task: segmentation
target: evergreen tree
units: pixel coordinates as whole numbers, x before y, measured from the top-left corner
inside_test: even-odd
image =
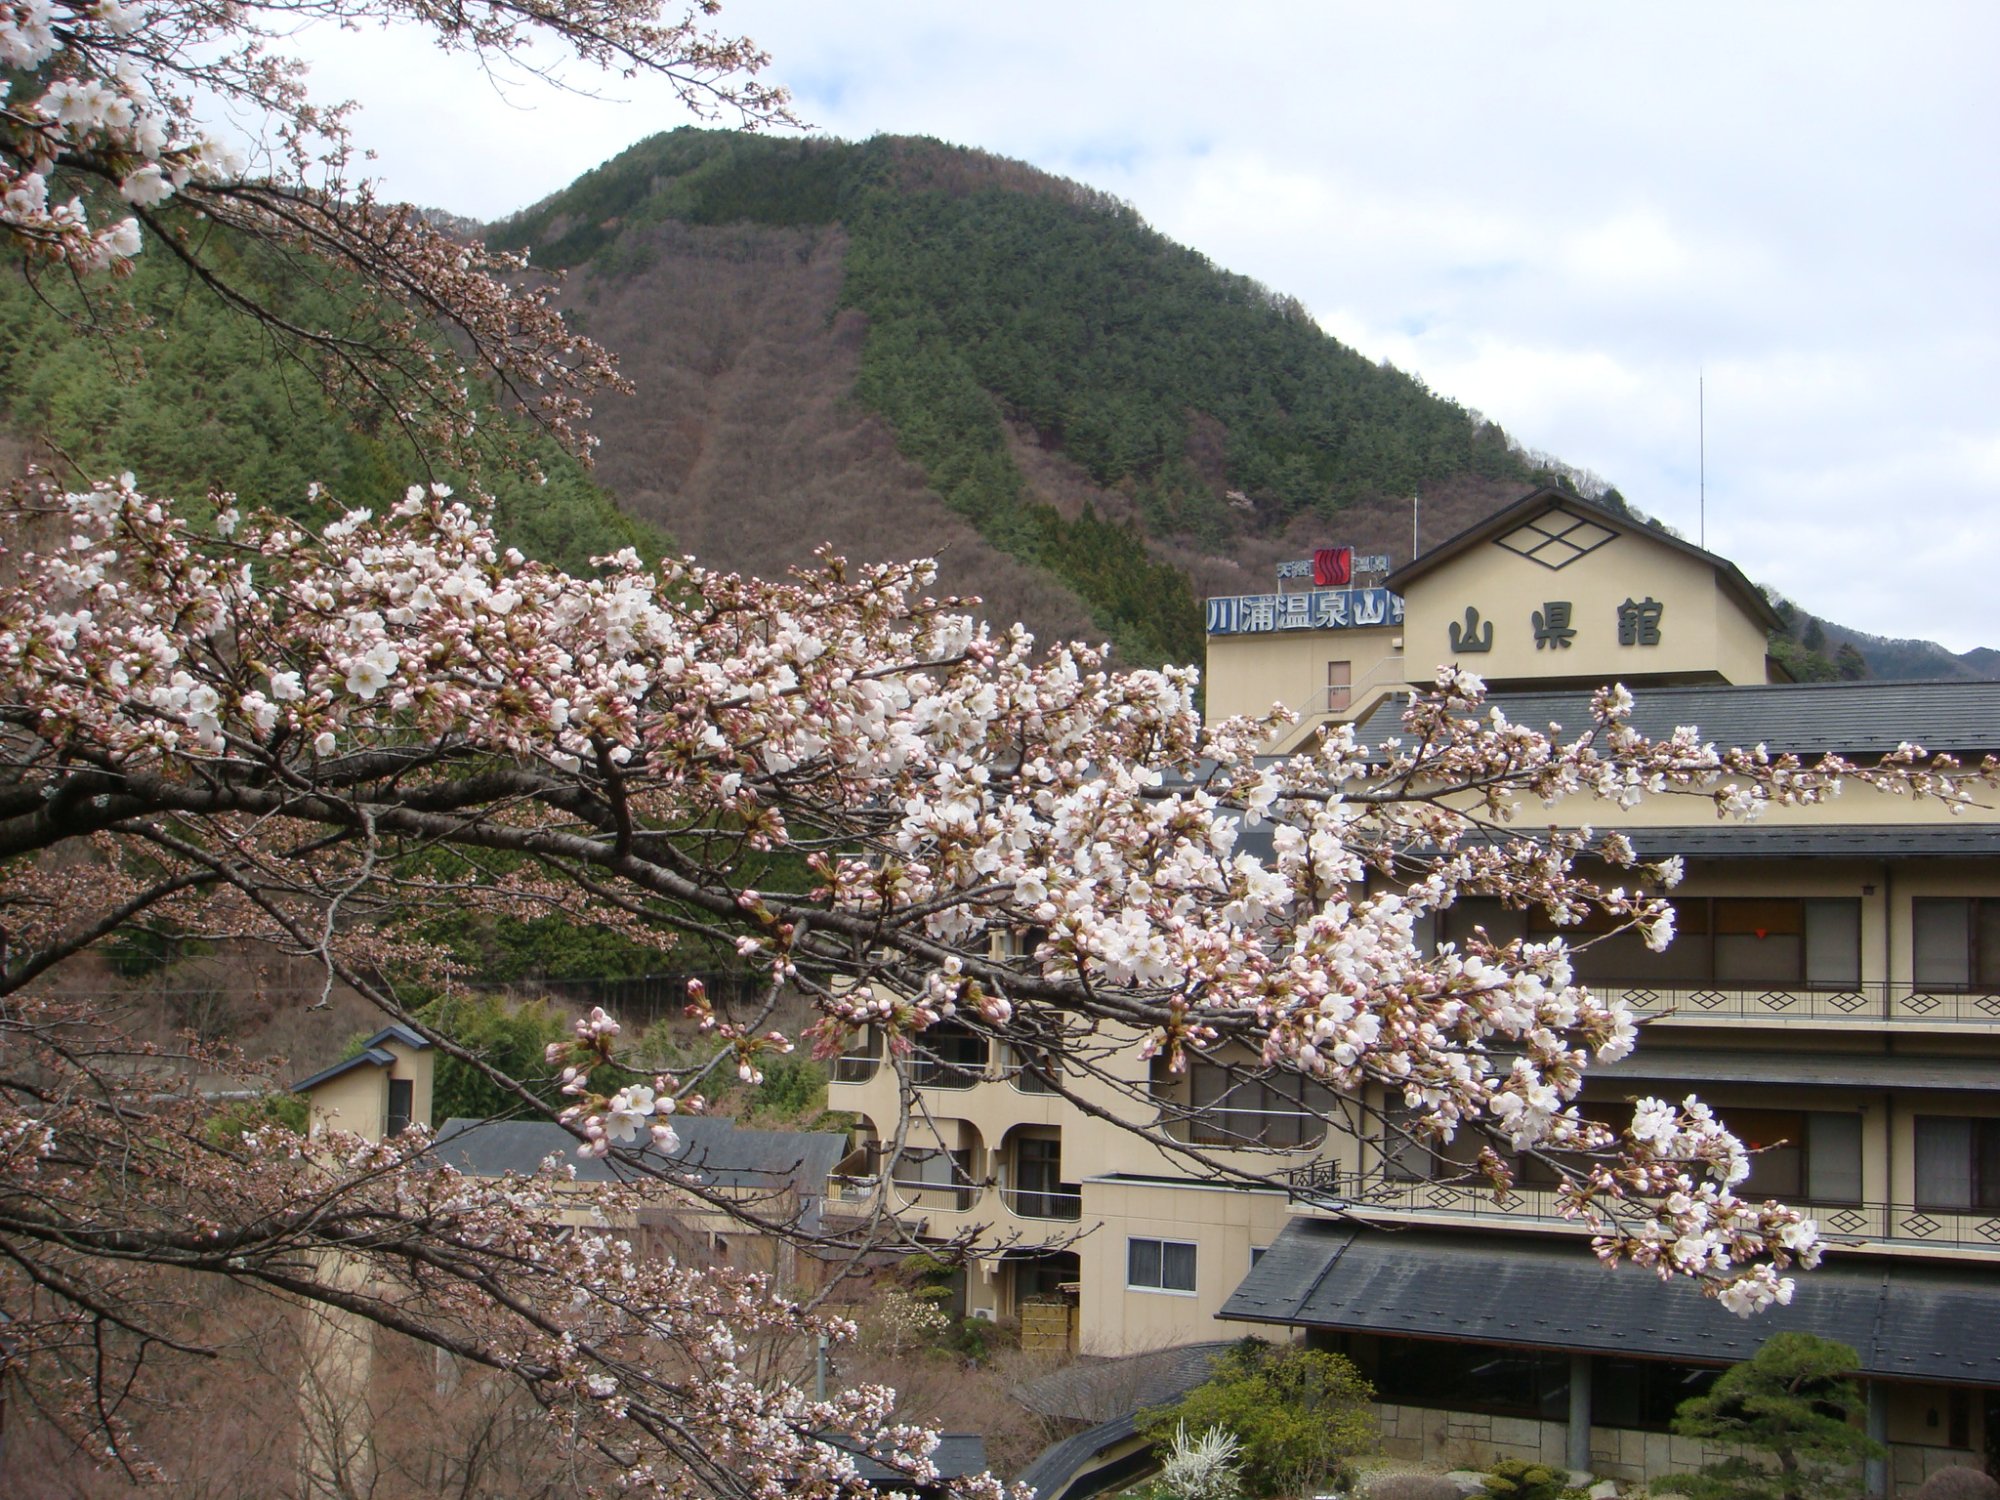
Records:
[[[1855,1424],[1864,1402],[1854,1376],[1860,1362],[1853,1348],[1802,1332],[1782,1332],[1769,1338],[1754,1357],[1725,1371],[1708,1393],[1682,1403],[1673,1422],[1674,1434],[1750,1450],[1705,1466],[1699,1473],[1674,1483],[1696,1500],[1821,1500],[1859,1490],[1852,1471],[1865,1459],[1886,1452]]]

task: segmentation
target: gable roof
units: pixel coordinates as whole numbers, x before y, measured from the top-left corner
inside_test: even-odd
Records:
[[[432,1044],[417,1032],[399,1024],[391,1024],[365,1040],[355,1054],[292,1085],[292,1092],[301,1093],[357,1068],[365,1066],[391,1067],[397,1059],[382,1043],[392,1041],[416,1051],[428,1050]]]
[[[988,1468],[984,1434],[941,1433],[929,1460],[937,1470],[940,1482],[972,1477],[986,1473]],[[858,1451],[845,1439],[829,1438],[828,1443],[853,1457],[858,1476],[872,1486],[911,1488],[912,1484],[908,1476]]]
[[[807,1194],[823,1193],[826,1180],[847,1150],[846,1137],[839,1133],[745,1129],[723,1117],[675,1116],[672,1122],[681,1144],[671,1156],[648,1144],[625,1153],[654,1168],[670,1168],[707,1186],[768,1190],[789,1185]],[[531,1175],[552,1155],[573,1166],[577,1182],[629,1181],[634,1173],[613,1158],[576,1158],[577,1137],[553,1121],[488,1120],[454,1116],[440,1128],[433,1152],[437,1160],[469,1176]]]
[[[1661,530],[1649,527],[1628,515],[1551,487],[1543,487],[1439,544],[1388,576],[1385,587],[1406,595],[1409,585],[1465,552],[1557,506],[1597,521],[1620,534],[1637,536],[1694,559],[1713,569],[1722,588],[1768,630],[1781,628],[1784,623],[1763,593],[1729,560]]]

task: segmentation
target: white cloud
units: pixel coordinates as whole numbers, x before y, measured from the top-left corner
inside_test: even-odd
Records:
[[[2000,206],[1990,158],[2000,119],[1987,74],[2000,48],[2000,9],[1971,5],[1889,9],[1850,3],[1636,9],[1556,3],[1366,6],[1018,3],[1004,8],[729,0],[719,22],[751,31],[814,125],[832,134],[921,133],[1022,158],[1128,198],[1162,231],[1303,301],[1334,333],[1503,423],[1519,440],[1605,475],[1634,501],[1693,535],[1697,524],[1696,379],[1708,372],[1709,542],[1811,607],[1880,633],[2000,645],[1984,573],[2000,508],[2000,446],[1990,400],[2000,373]],[[662,90],[614,84],[629,102],[612,105],[517,84],[502,92],[424,48],[373,33],[310,36],[324,94],[362,99],[361,132],[391,193],[490,218],[527,204],[645,135],[686,121]]]

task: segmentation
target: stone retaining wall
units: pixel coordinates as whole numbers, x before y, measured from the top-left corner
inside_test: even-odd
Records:
[[[1385,1453],[1391,1457],[1454,1468],[1485,1469],[1503,1457],[1567,1469],[1567,1423],[1396,1405],[1377,1405]],[[1631,1481],[1691,1471],[1725,1456],[1728,1450],[1663,1433],[1601,1427],[1591,1428],[1591,1470],[1597,1477]],[[1891,1495],[1908,1493],[1933,1471],[1950,1466],[1982,1467],[1983,1458],[1968,1451],[1897,1444],[1891,1445]]]

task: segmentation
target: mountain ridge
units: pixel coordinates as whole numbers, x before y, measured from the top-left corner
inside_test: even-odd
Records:
[[[988,153],[914,137],[774,139],[686,129],[646,139],[486,232],[491,244],[532,249],[536,264],[569,271],[562,302],[673,417],[600,409],[600,476],[640,517],[666,527],[706,561],[757,572],[803,562],[814,539],[862,557],[942,551],[946,588],[981,595],[995,619],[1025,618],[1041,636],[1110,636],[1129,662],[1201,659],[1200,596],[1268,588],[1274,564],[1331,543],[1409,556],[1412,494],[1421,496],[1423,545],[1430,546],[1544,483],[1630,511],[1618,491],[1514,441],[1494,423],[1325,335],[1298,303],[1165,238],[1113,196]],[[1881,675],[1994,671],[2000,654],[1894,651],[1847,627],[1826,627],[1818,651],[1793,638],[1780,653],[1803,676],[1838,675],[1837,649],[1851,642]]]

